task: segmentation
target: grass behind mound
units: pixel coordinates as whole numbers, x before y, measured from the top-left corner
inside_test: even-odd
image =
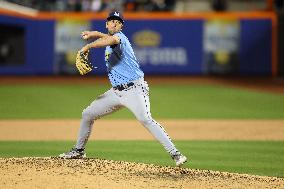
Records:
[[[284,96],[279,94],[274,94],[220,86],[216,85],[209,85],[199,84],[191,85],[181,84],[179,85],[151,85],[150,89],[151,107],[154,118],[183,119],[284,119]],[[40,119],[80,118],[82,110],[87,106],[99,95],[103,93],[111,87],[107,85],[36,85],[0,85],[0,119]],[[106,117],[109,118],[135,118],[127,109],[125,109]]]
[[[284,141],[175,141],[176,146],[191,160],[184,166],[193,169],[201,169],[252,174],[271,176],[284,177]],[[149,163],[161,165],[175,166],[169,156],[157,142],[153,141],[90,141],[87,146],[87,153],[88,157],[113,160],[117,160],[135,162]],[[0,142],[0,157],[29,157],[34,156],[38,157],[55,156],[70,149],[73,146],[74,142],[31,142],[22,142]]]

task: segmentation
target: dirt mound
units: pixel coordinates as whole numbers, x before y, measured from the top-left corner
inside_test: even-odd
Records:
[[[200,170],[194,170],[186,168],[177,168],[161,166],[150,164],[135,163],[96,159],[72,160],[64,160],[57,158],[0,158],[0,188],[19,188],[23,189],[28,188],[113,188],[181,188],[239,188],[284,188],[284,179],[282,178],[257,176],[242,174]]]

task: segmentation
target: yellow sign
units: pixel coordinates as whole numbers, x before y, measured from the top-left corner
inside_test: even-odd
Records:
[[[154,47],[159,46],[161,42],[161,38],[160,34],[154,31],[150,30],[141,30],[143,31],[136,32],[133,36],[133,40],[135,45],[139,47]]]

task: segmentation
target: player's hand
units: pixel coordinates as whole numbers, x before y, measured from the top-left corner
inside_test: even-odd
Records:
[[[90,31],[83,31],[81,34],[82,39],[86,40],[90,38],[92,36],[92,32]]]
[[[84,53],[88,51],[89,51],[90,48],[89,45],[87,45],[83,47],[80,51],[80,52]]]

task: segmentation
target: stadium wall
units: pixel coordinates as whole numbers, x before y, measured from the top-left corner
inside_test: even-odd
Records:
[[[277,75],[277,39],[276,30],[277,22],[276,15],[271,12],[251,12],[249,13],[189,13],[185,14],[163,13],[127,13],[123,16],[127,20],[123,30],[131,42],[142,68],[148,74],[163,74],[202,75],[206,74],[235,75]],[[0,56],[0,75],[34,75],[77,74],[74,64],[75,53],[86,43],[80,39],[80,32],[86,30],[94,30],[105,31],[105,21],[106,13],[40,13],[35,16],[30,16],[12,12],[0,10],[0,27],[1,35],[0,46],[2,50]],[[91,60],[99,67],[92,74],[104,74],[106,70],[104,64],[104,49],[96,49],[91,52]]]

